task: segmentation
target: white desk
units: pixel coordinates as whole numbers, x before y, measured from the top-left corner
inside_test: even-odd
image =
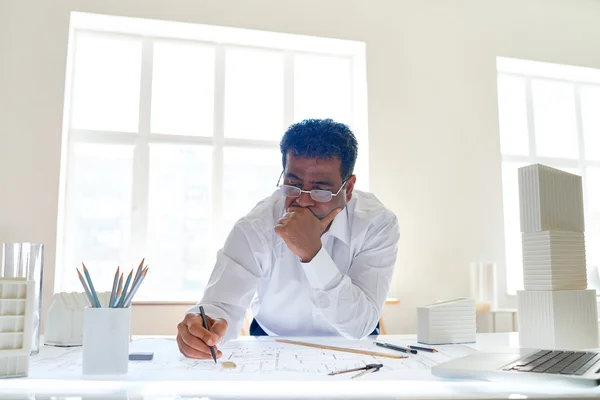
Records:
[[[432,376],[428,370],[379,372],[353,380],[343,376],[311,375],[296,374],[283,380],[262,376],[240,374],[227,376],[209,371],[195,371],[192,380],[189,374],[176,375],[154,370],[152,374],[130,367],[129,375],[117,379],[101,380],[83,379],[75,362],[80,362],[80,347],[69,350],[43,347],[38,357],[32,357],[32,367],[28,378],[0,380],[0,399],[45,399],[76,398],[146,400],[199,398],[206,399],[251,398],[256,399],[343,398],[347,399],[436,398],[452,399],[493,398],[518,399],[530,397],[541,398],[569,397],[580,398],[600,398],[600,388],[583,389],[560,386],[515,384],[511,385],[480,381],[465,381],[445,380]],[[477,343],[470,345],[479,350],[500,351],[509,347],[518,347],[518,336],[513,333],[478,334]],[[132,351],[154,351],[154,345],[162,344],[163,351],[172,352],[171,357],[178,357],[176,343],[171,340],[165,351],[165,338],[137,337],[131,344]],[[47,354],[66,351],[72,362],[66,362],[53,372],[49,372],[40,362]],[[408,340],[416,344],[414,335],[389,335],[377,337],[381,341],[403,344]],[[295,338],[320,344],[339,343],[338,338]],[[272,341],[272,338],[257,338],[243,337],[241,341]],[[165,356],[156,352],[155,360]],[[67,359],[66,354],[59,359]]]

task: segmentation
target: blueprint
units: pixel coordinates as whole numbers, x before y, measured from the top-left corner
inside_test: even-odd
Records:
[[[439,353],[420,352],[416,355],[410,354],[405,359],[396,359],[312,348],[266,340],[249,340],[233,341],[219,347],[223,354],[216,365],[212,360],[201,360],[189,359],[180,354],[175,340],[163,338],[133,340],[130,345],[130,351],[154,351],[154,359],[150,361],[130,361],[128,374],[118,379],[153,380],[241,379],[349,379],[352,374],[342,374],[331,377],[328,373],[346,369],[360,367],[372,363],[379,363],[384,365],[379,372],[367,375],[364,379],[376,379],[405,373],[414,378],[414,372],[419,371],[423,378],[430,376],[429,369],[438,363],[473,353],[474,349],[465,345],[452,345],[438,346]],[[81,347],[64,348],[44,346],[39,355],[31,358],[29,378],[49,378],[74,379],[81,378]],[[391,350],[384,350],[374,345],[372,340],[356,341],[333,339],[311,338],[311,343],[334,345],[344,347],[390,353],[395,355],[402,354]],[[224,361],[233,361],[237,367],[232,369],[225,368],[220,364]],[[404,346],[410,343],[393,342]]]

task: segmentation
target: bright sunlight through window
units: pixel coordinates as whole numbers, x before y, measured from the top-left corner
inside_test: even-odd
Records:
[[[543,164],[582,176],[584,188],[585,213],[586,259],[588,268],[600,265],[600,70],[504,58],[497,58],[498,97],[502,164],[507,286],[508,293],[513,295],[523,288],[521,235],[519,221],[518,168],[535,163]]]
[[[365,49],[364,43],[312,37],[162,21],[72,13],[65,100],[65,181],[63,208],[59,220],[56,291],[78,291],[80,287],[74,269],[84,261],[97,283],[110,282],[117,266],[129,270],[145,256],[151,271],[136,298],[143,301],[197,301],[200,297],[216,259],[216,254],[234,223],[262,199],[272,194],[282,167],[278,143],[285,129],[294,122],[307,118],[331,118],[349,125],[358,137],[360,151],[356,169],[358,189],[368,190]]]

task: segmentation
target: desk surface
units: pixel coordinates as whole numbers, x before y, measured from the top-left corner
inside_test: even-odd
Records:
[[[511,385],[481,381],[446,380],[432,376],[428,369],[398,370],[370,374],[355,380],[342,376],[331,377],[323,373],[263,374],[247,373],[229,374],[217,371],[213,363],[182,360],[172,338],[142,337],[135,337],[131,345],[131,351],[155,351],[155,364],[140,364],[134,368],[130,367],[128,375],[121,377],[88,379],[81,376],[81,348],[66,349],[44,346],[39,355],[31,358],[30,376],[26,378],[0,380],[0,399],[56,399],[78,397],[99,399],[142,399],[146,400],[198,398],[209,399],[250,398],[290,398],[348,399],[435,398],[453,399],[492,398],[516,399],[529,397],[542,398],[571,397],[582,398],[596,398],[600,396],[600,388],[582,389],[559,386],[517,384]],[[518,336],[514,333],[477,334],[477,342],[469,345],[477,350],[498,351],[518,347]],[[272,338],[243,337],[232,343],[239,348],[250,347],[255,345],[270,346],[275,343]],[[400,344],[415,343],[415,335],[381,335],[376,340]],[[315,343],[339,345],[343,338],[293,338]],[[345,341],[357,347],[372,345],[373,337],[364,341]],[[194,370],[186,369],[192,364],[201,368]],[[323,353],[323,357],[330,357],[331,353]],[[52,363],[58,367],[47,368]]]

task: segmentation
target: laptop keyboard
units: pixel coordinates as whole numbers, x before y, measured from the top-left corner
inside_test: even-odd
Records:
[[[559,351],[545,350],[541,350],[533,354],[520,359],[505,367],[501,370],[509,371],[571,375],[579,376],[584,374],[593,367],[598,367],[600,359],[600,353],[594,352]],[[600,373],[599,367],[594,373]]]

